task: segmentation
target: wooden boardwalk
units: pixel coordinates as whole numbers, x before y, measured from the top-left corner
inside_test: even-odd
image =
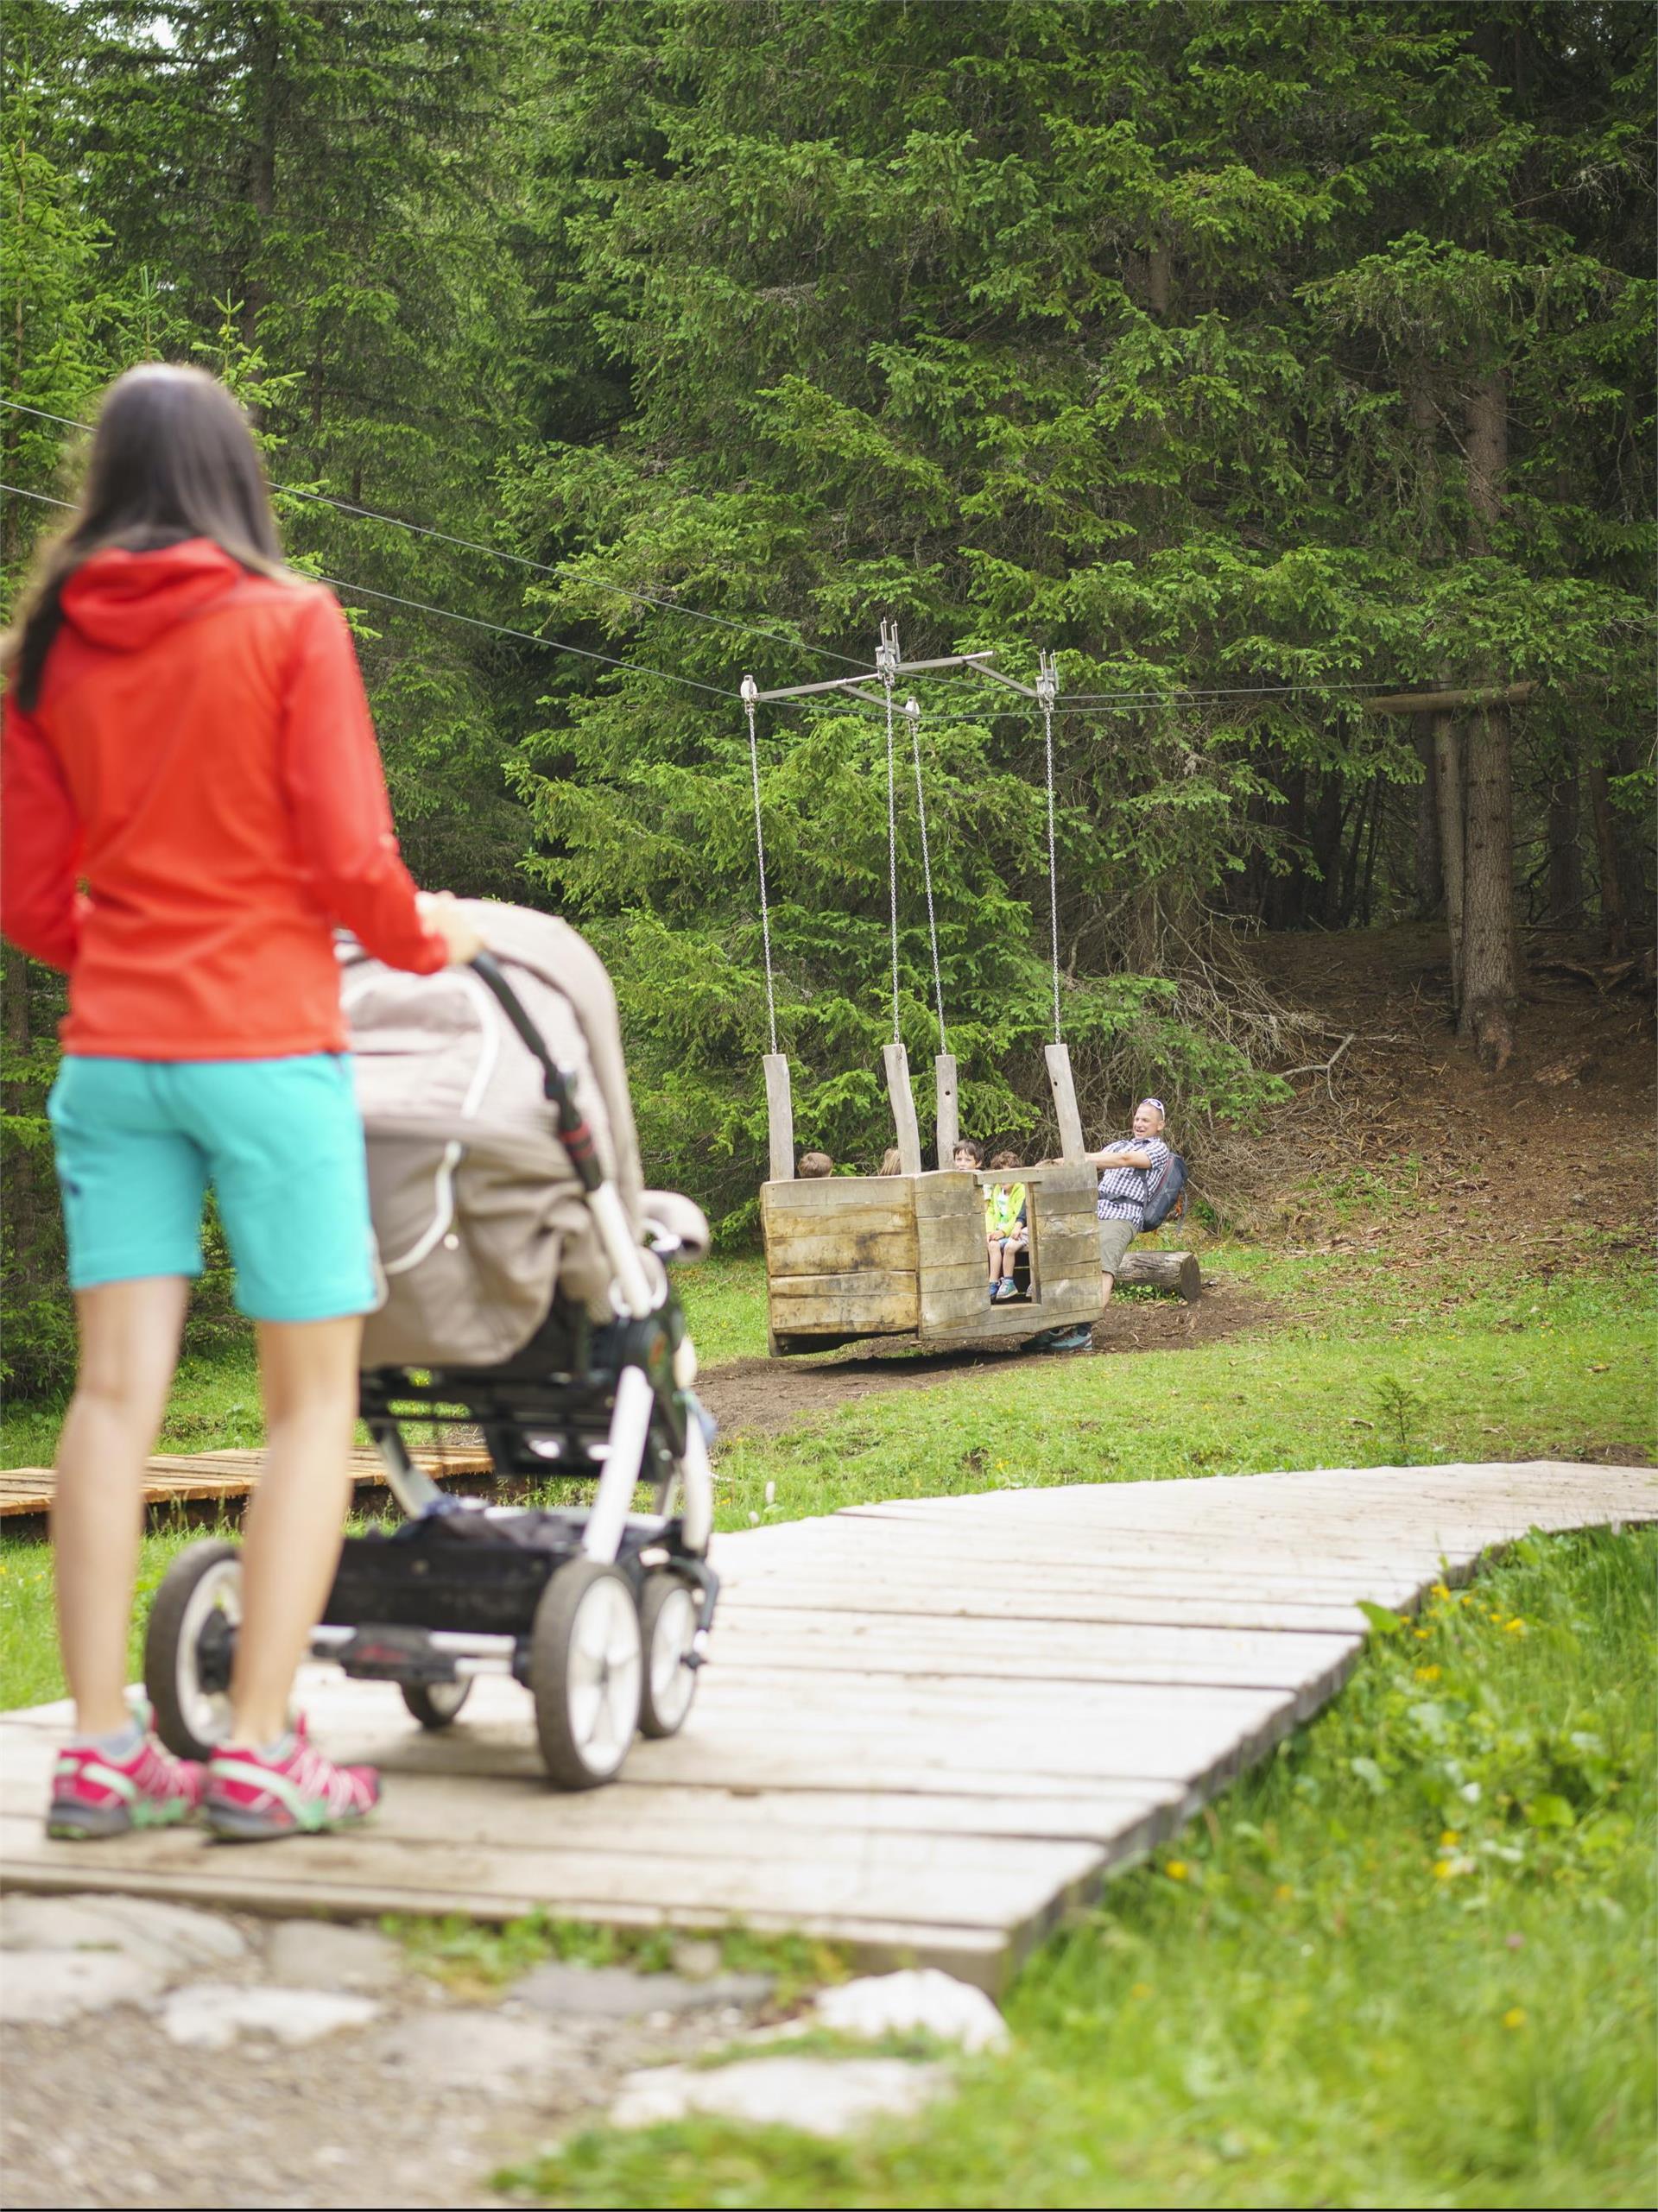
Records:
[[[263,1457],[263,1450],[247,1449],[196,1455],[157,1455],[146,1463],[145,1505],[155,1507],[243,1499],[254,1487]],[[46,1467],[0,1470],[0,1518],[45,1515],[50,1509],[55,1481],[54,1470]],[[434,1476],[478,1476],[490,1472],[488,1454],[481,1450],[414,1454],[419,1463]],[[364,1448],[351,1454],[353,1481],[358,1489],[384,1488],[383,1470],[377,1452]]]
[[[1032,1490],[877,1505],[718,1539],[715,1555],[726,1587],[697,1707],[679,1740],[636,1745],[620,1783],[584,1798],[549,1793],[534,1754],[527,1697],[508,1682],[484,1683],[447,1736],[423,1736],[392,1690],[317,1672],[304,1692],[316,1732],[332,1753],[382,1765],[387,1799],[370,1830],[247,1852],[176,1831],[89,1848],[47,1842],[40,1819],[64,1708],[38,1708],[0,1721],[0,1887],[118,1890],[279,1913],[465,1912],[498,1919],[533,1910],[611,1924],[794,1928],[849,1942],[870,1962],[918,1958],[997,1988],[1026,1947],[1111,1871],[1160,1838],[1335,1692],[1363,1640],[1359,1598],[1407,1609],[1440,1574],[1465,1575],[1481,1553],[1528,1531],[1658,1520],[1658,1471],[1537,1463],[1319,1472]]]

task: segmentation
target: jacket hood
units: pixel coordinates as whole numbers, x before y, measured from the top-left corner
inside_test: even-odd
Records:
[[[64,618],[87,642],[118,651],[135,650],[229,591],[248,573],[212,540],[198,538],[155,550],[136,553],[110,547],[94,553],[64,582],[59,599]]]

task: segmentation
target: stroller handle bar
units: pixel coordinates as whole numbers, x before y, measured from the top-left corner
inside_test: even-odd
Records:
[[[637,1243],[615,1185],[605,1176],[592,1129],[576,1100],[573,1078],[554,1061],[546,1042],[495,957],[485,949],[474,956],[470,966],[497,1000],[511,1025],[541,1066],[544,1094],[555,1110],[560,1138],[580,1182],[614,1276],[616,1296],[632,1318],[644,1318],[656,1304]]]

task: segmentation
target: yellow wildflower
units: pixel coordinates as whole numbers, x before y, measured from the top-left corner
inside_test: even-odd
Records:
[[[1459,1840],[1459,1832],[1448,1830],[1442,1831],[1440,1841],[1440,1849],[1451,1849],[1456,1847]]]
[[[1188,1869],[1186,1862],[1180,1860],[1173,1860],[1167,1863],[1165,1870],[1170,1879],[1176,1881],[1182,1881],[1187,1879]]]
[[[1448,1880],[1453,1877],[1457,1870],[1454,1862],[1449,1859],[1442,1858],[1434,1862],[1433,1873],[1437,1880]]]
[[[1431,1586],[1431,1594],[1434,1598],[1442,1602],[1448,1602],[1452,1594],[1448,1587],[1442,1582],[1438,1582]]]
[[[1419,1666],[1414,1670],[1415,1677],[1418,1680],[1430,1683],[1440,1678],[1441,1668],[1437,1664],[1422,1666]]]
[[[1413,1634],[1417,1640],[1428,1640],[1430,1633],[1427,1629],[1418,1627],[1414,1630]]]
[[[1512,2031],[1526,2025],[1527,2014],[1523,2007],[1514,2007],[1503,2015],[1503,2025]]]
[[[1138,1981],[1132,1986],[1130,1993],[1131,1997],[1137,2000],[1143,2000],[1151,1994],[1151,1986],[1142,1981]]]
[[[1295,1894],[1291,1885],[1281,1882],[1275,1887],[1275,1896],[1279,1902],[1291,1901]]]
[[[1504,1625],[1504,1634],[1526,1634],[1526,1624],[1522,1617],[1516,1616],[1508,1621]]]

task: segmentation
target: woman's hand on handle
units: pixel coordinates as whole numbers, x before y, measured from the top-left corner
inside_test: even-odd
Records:
[[[484,949],[484,941],[470,918],[464,913],[452,893],[418,894],[418,907],[426,928],[444,941],[451,964],[465,964]]]

